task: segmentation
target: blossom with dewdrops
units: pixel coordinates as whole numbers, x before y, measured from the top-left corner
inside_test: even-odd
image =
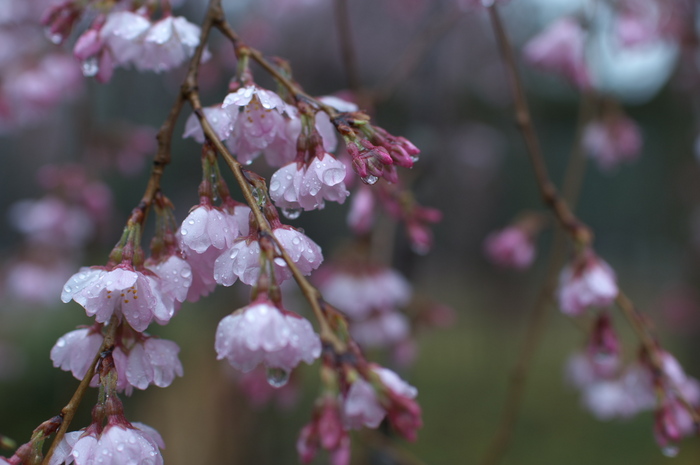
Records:
[[[293,162],[286,165],[273,174],[270,184],[270,196],[277,206],[284,209],[296,209],[311,210],[324,208],[326,200],[343,204],[349,193],[345,186],[346,169],[344,164],[326,152],[323,158],[314,157],[309,164]]]
[[[167,16],[152,24],[143,38],[142,51],[134,63],[139,70],[147,70],[160,72],[174,68],[180,65],[192,56],[200,41],[200,27],[189,22],[183,17]]]
[[[211,247],[218,249],[223,249],[231,244],[232,240],[239,234],[238,224],[233,214],[222,208],[213,206],[207,201],[204,201],[191,210],[187,217],[183,222],[179,232],[181,243],[198,254],[202,254]]]
[[[611,304],[618,295],[618,290],[615,273],[608,264],[589,250],[576,258],[572,264],[566,266],[560,273],[559,284],[557,295],[559,306],[562,312],[568,315],[575,316],[582,314],[590,306],[605,307]]]
[[[226,358],[232,366],[247,373],[260,364],[264,364],[267,368],[280,370],[288,375],[302,360],[311,365],[321,352],[321,342],[308,320],[275,304],[262,294],[258,299],[247,306],[226,317],[219,323],[216,333],[215,346],[218,360]]]
[[[113,315],[125,319],[136,331],[144,331],[153,320],[161,324],[166,324],[174,314],[175,310],[173,300],[168,306],[164,303],[159,282],[153,274],[137,270],[130,264],[121,264],[112,268],[104,267],[84,267],[70,278],[64,287],[61,298],[65,304],[72,300],[84,307],[88,316],[95,316],[95,320],[100,323],[107,323]]]
[[[233,129],[231,117],[228,111],[225,110],[219,105],[203,108],[204,115],[221,141],[227,140]],[[183,138],[191,137],[198,143],[205,143],[205,136],[198,118],[194,113],[188,117],[184,127]]]
[[[578,21],[572,18],[564,17],[554,22],[527,43],[524,48],[524,55],[527,62],[540,69],[562,76],[579,88],[586,88],[590,86],[590,77],[585,60],[585,37],[586,33]]]
[[[92,465],[98,463],[102,465],[118,465],[129,463],[147,465],[163,465],[163,460],[160,450],[166,447],[159,433],[155,429],[140,423],[130,423],[120,415],[110,415],[106,426],[102,428],[94,423],[85,430],[67,433],[57,448],[51,460],[50,465],[70,464],[74,462],[78,465]]]
[[[287,135],[287,126],[294,113],[290,108],[277,94],[254,85],[249,85],[227,95],[222,104],[222,108],[228,112],[233,126],[232,133],[226,142],[228,147],[241,163],[248,164],[270,145],[279,136],[283,137]]]
[[[241,236],[235,240],[233,245],[222,253],[216,260],[214,268],[214,277],[216,282],[225,286],[231,286],[238,278],[245,284],[252,285],[256,283],[261,271],[261,249],[257,230],[253,230],[246,236]],[[308,275],[322,263],[323,259],[321,248],[306,235],[288,225],[282,225],[278,218],[271,220],[272,232],[276,239],[302,274]],[[273,265],[277,282],[281,282],[292,277],[291,271],[282,258],[278,258],[273,261]]]
[[[103,341],[100,327],[82,328],[72,331],[60,337],[50,352],[50,357],[53,363],[54,367],[59,367],[65,371],[69,371],[78,379],[82,379],[90,368],[95,356]]]

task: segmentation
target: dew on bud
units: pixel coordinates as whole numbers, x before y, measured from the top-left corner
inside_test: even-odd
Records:
[[[283,216],[288,219],[291,220],[298,219],[301,214],[301,209],[291,208],[283,208],[282,211]]]
[[[188,233],[189,232],[185,229],[181,229],[180,232],[180,233],[182,236],[186,236]]]
[[[378,177],[377,177],[373,175],[366,175],[368,176],[361,177],[362,182],[368,185],[372,185],[376,183],[378,181]]]
[[[82,74],[86,77],[92,77],[97,74],[99,70],[99,66],[98,61],[96,57],[92,57],[83,61],[81,65]]]
[[[275,388],[280,388],[287,384],[288,380],[289,382],[290,373],[282,368],[268,367],[266,370],[267,381],[269,385]]]
[[[678,455],[679,451],[679,447],[675,445],[670,444],[661,448],[661,451],[663,455],[670,458],[675,457]]]

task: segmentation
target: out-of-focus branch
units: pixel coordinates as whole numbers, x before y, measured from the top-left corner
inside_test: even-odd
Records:
[[[62,419],[61,425],[54,438],[52,443],[43,460],[41,465],[49,465],[52,456],[65,435],[73,419],[95,373],[96,366],[101,357],[103,352],[114,346],[114,341],[118,324],[117,316],[113,316],[109,323],[105,337],[90,366],[75,392],[66,406],[61,411],[59,415]]]
[[[404,50],[397,63],[389,73],[384,82],[380,83],[372,93],[374,102],[379,102],[388,99],[400,84],[405,81],[418,66],[436,42],[462,20],[464,13],[447,7],[447,10],[435,12],[423,30],[413,38]]]
[[[592,230],[575,215],[566,200],[562,197],[549,176],[532,121],[524,91],[517,69],[515,57],[496,6],[492,5],[488,9],[491,21],[508,76],[514,100],[516,121],[524,139],[540,193],[544,204],[548,206],[562,227],[573,241],[584,246],[590,245],[593,238]],[[658,353],[658,347],[654,336],[645,319],[639,314],[629,298],[620,290],[616,302],[648,353],[650,361],[655,371],[664,376],[663,365]],[[696,424],[700,426],[700,415],[678,391],[678,398],[686,408]]]
[[[361,87],[357,57],[352,36],[352,31],[349,14],[347,0],[335,0],[334,4],[335,10],[335,15],[339,38],[341,53],[349,88],[356,93]]]

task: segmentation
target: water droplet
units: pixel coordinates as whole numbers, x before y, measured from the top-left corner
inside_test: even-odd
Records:
[[[375,184],[378,180],[378,177],[372,175],[368,175],[364,177],[361,177],[362,182],[363,182],[366,184],[371,185]]]
[[[298,236],[293,238],[292,243],[295,245],[299,245],[301,241],[299,237]]]
[[[260,189],[256,188],[255,188],[253,189],[252,190],[252,194],[257,204],[261,204],[263,201],[265,197],[264,193],[262,193]]]
[[[121,443],[119,444],[118,444],[116,448],[118,452],[119,451],[123,451],[125,446],[123,446],[125,445]]]
[[[57,341],[56,346],[59,347],[64,347],[66,344],[66,342],[64,338],[61,338]]]
[[[65,287],[64,285],[64,290],[66,293],[70,293],[72,292],[72,288],[70,286],[66,285]]]
[[[283,208],[282,211],[283,216],[288,219],[293,220],[298,218],[301,214],[301,209],[291,208]]]
[[[281,368],[268,367],[266,370],[267,380],[271,386],[276,388],[280,388],[287,384],[289,380],[290,374],[289,372]]]
[[[49,40],[54,44],[58,45],[62,43],[64,39],[63,35],[57,32],[53,32],[50,27],[49,27],[45,29],[45,34],[48,39]]]
[[[191,276],[191,274],[192,274],[190,269],[183,269],[180,274],[181,277],[183,278],[187,278]]]
[[[188,224],[193,225],[195,224],[195,221],[192,219],[191,218],[188,222]]]
[[[182,229],[181,228],[180,233],[182,236],[186,236],[188,233],[187,229]]]
[[[276,180],[270,184],[270,192],[276,192],[280,187],[280,183]]]
[[[87,77],[93,77],[98,73],[99,69],[99,65],[98,61],[96,57],[92,57],[83,61],[81,65],[82,74]]]
[[[669,445],[662,447],[661,451],[664,456],[669,457],[675,457],[677,456],[679,452],[679,448],[677,445],[669,444]],[[268,383],[269,381],[269,376],[268,378]]]

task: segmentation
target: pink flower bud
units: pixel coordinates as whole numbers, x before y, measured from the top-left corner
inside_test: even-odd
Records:
[[[506,268],[523,269],[530,267],[535,258],[535,248],[531,237],[522,229],[516,226],[512,226],[499,231],[491,233],[486,239],[484,243],[484,248],[487,258],[495,264]]]

